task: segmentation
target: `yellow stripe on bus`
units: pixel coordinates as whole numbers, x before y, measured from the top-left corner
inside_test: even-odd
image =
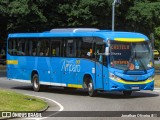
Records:
[[[75,88],[82,88],[82,85],[74,84],[68,84],[68,87]]]
[[[142,42],[146,40],[143,38],[116,38],[113,40],[123,42]]]
[[[7,64],[14,64],[14,65],[18,64],[18,60],[7,60]]]
[[[138,82],[140,81],[135,82],[137,81],[133,82],[121,80],[118,80],[117,82],[125,84],[146,84],[151,82],[155,80],[151,80],[147,79],[149,80]]]

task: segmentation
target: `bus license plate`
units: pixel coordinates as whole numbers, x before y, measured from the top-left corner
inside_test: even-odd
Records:
[[[133,88],[132,86],[132,90],[139,90],[139,87],[138,86],[134,86]]]

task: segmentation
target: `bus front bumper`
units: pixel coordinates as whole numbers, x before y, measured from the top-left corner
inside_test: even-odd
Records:
[[[109,79],[109,90],[112,91],[132,91],[147,90],[153,90],[154,88],[154,80],[146,79],[148,80],[142,81],[131,81],[121,80],[123,79],[117,80]]]

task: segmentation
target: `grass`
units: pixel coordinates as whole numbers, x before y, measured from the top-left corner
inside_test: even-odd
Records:
[[[47,107],[47,103],[40,99],[33,97],[21,94],[15,92],[2,89],[1,91],[0,89],[0,111],[37,111],[41,110],[46,107]]]

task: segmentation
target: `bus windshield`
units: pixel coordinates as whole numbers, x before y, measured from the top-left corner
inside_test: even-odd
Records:
[[[110,66],[114,68],[125,70],[147,70],[153,68],[153,56],[151,44],[149,41],[139,42],[124,42],[114,41],[110,41]]]

